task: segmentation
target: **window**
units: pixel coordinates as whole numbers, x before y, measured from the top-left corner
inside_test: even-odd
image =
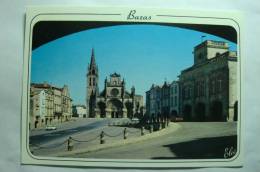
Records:
[[[221,92],[222,88],[222,80],[220,78],[218,81],[218,92]]]
[[[190,98],[192,94],[192,89],[193,88],[189,87],[189,91],[188,98]]]
[[[215,89],[215,81],[213,79],[212,84],[212,94],[214,95],[216,90]]]
[[[203,80],[202,85],[202,96],[205,96],[205,91],[206,93],[205,86],[205,82]]]
[[[91,78],[89,78],[89,86],[91,86]]]

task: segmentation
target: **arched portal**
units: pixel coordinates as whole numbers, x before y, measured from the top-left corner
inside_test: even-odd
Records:
[[[200,102],[196,104],[195,108],[195,112],[196,120],[201,121],[205,121],[205,116],[206,118],[205,113],[206,115],[205,111],[206,107],[205,109],[205,104]]]
[[[35,122],[34,126],[35,124],[34,128],[38,128],[38,123],[40,122],[36,121]]]
[[[111,117],[114,118],[121,118],[123,117],[123,113],[122,111],[123,105],[121,101],[117,99],[112,99],[108,101],[108,107],[111,111]]]
[[[185,105],[183,110],[184,120],[187,121],[191,121],[191,117],[192,109],[191,105]]]
[[[100,111],[100,116],[101,118],[105,118],[106,116],[106,110],[105,112],[106,106],[104,102],[98,102],[98,107]]]
[[[221,101],[213,101],[211,104],[210,109],[210,113],[212,121],[224,121],[223,114],[223,106]]]
[[[33,29],[33,41],[32,48],[35,49],[44,44],[49,42],[67,35],[85,30],[90,29],[103,27],[121,25],[135,24],[137,23],[121,22],[107,22],[87,21],[89,22],[83,21],[41,21],[36,23]],[[204,24],[198,25],[190,24],[165,23],[161,24],[158,25],[161,25],[184,28],[198,31],[216,35],[231,41],[235,43],[237,42],[237,35],[236,31],[233,27],[229,26],[217,25],[210,25]],[[157,23],[152,23],[157,25],[159,24]]]

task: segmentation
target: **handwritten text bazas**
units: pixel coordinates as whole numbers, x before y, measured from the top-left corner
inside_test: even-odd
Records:
[[[127,20],[151,20],[151,16],[136,15],[136,10],[131,10],[128,15],[127,18]]]

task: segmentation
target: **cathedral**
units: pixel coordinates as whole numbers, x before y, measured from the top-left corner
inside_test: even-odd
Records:
[[[86,78],[87,80],[86,94],[86,98],[87,116],[91,118],[130,118],[134,117],[143,113],[143,96],[135,94],[135,88],[134,85],[129,93],[126,89],[126,85],[125,80],[121,78],[120,74],[116,73],[111,74],[109,79],[106,78],[104,82],[104,88],[100,93],[98,84],[99,80],[99,76],[98,67],[95,61],[94,49],[92,49],[90,64],[88,66]]]

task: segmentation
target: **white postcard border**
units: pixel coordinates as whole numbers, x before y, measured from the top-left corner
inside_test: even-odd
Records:
[[[125,8],[91,7],[93,8],[81,7],[30,7],[26,16],[26,25],[24,51],[23,77],[22,100],[22,110],[21,133],[21,156],[22,164],[60,165],[63,166],[77,166],[100,167],[129,168],[159,168],[182,167],[191,167],[240,166],[242,165],[243,149],[243,119],[241,114],[243,111],[243,101],[241,98],[242,89],[243,67],[244,60],[241,53],[241,39],[242,41],[241,30],[243,28],[242,15],[238,12],[221,12],[176,10],[171,9],[135,8]],[[63,20],[70,21],[109,21],[128,22],[163,23],[198,24],[221,25],[225,25],[232,26],[237,31],[238,69],[238,79],[240,83],[238,85],[238,108],[238,121],[237,125],[238,139],[238,154],[230,159],[196,159],[174,160],[129,160],[107,159],[94,159],[72,158],[50,157],[41,157],[32,155],[29,150],[28,136],[29,129],[28,125],[29,112],[28,114],[29,106],[28,98],[30,91],[30,64],[32,45],[32,30],[34,25],[39,21],[59,21]],[[143,16],[151,16],[151,19],[146,21],[140,20],[127,20],[127,16],[131,10],[136,10],[137,13]]]

